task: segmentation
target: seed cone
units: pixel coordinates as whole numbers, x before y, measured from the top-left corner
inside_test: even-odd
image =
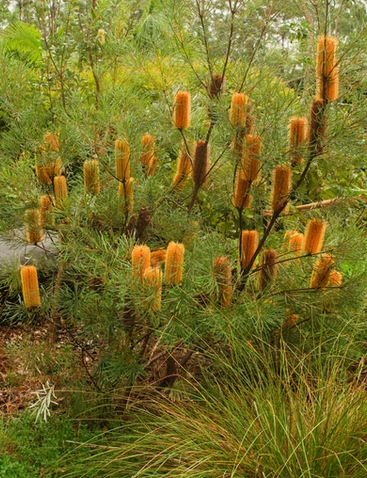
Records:
[[[246,118],[246,112],[248,99],[246,95],[242,93],[234,93],[232,97],[230,112],[230,122],[234,128],[243,127],[245,126]]]
[[[339,68],[337,65],[336,52],[338,44],[337,38],[332,36],[327,36],[321,35],[318,40],[317,51],[316,78],[316,96],[324,100],[334,101],[338,98],[339,88]]]
[[[319,98],[315,98],[312,103],[310,111],[309,130],[309,146],[312,152],[319,154],[323,153],[323,144],[326,132],[326,118],[324,113],[325,111],[325,104],[323,100]]]
[[[328,284],[326,284],[330,287],[340,287],[342,284],[343,279],[342,275],[339,271],[333,270],[331,270],[329,276]]]
[[[179,91],[176,95],[175,99],[174,112],[174,126],[179,129],[185,129],[190,126],[191,104],[191,96],[189,92],[183,91]]]
[[[250,194],[250,188],[251,184],[245,177],[243,170],[239,167],[236,172],[233,199],[233,204],[235,208],[241,209],[246,208],[251,206],[252,198]]]
[[[261,176],[261,167],[260,156],[262,145],[259,137],[252,135],[248,134],[246,137],[245,143],[244,158],[241,164],[245,177],[249,182],[256,185],[260,182]]]
[[[121,181],[127,181],[130,177],[130,147],[126,140],[115,140],[115,157],[116,177]]]
[[[37,307],[41,305],[41,301],[40,296],[38,280],[37,271],[35,266],[29,265],[31,266],[23,266],[21,269],[21,276],[22,292],[24,303],[26,308]]]
[[[232,278],[231,267],[230,263],[226,257],[217,257],[213,262],[213,266],[214,276],[218,286],[219,298],[220,303],[223,308],[229,307],[231,304],[233,292],[232,285]]]
[[[177,162],[176,172],[172,182],[172,188],[177,189],[175,190],[181,191],[183,188],[186,181],[190,176],[192,172],[192,167],[190,157],[185,147],[182,147],[180,151],[179,156]]]
[[[175,285],[179,284],[182,281],[184,256],[185,249],[183,244],[177,243],[171,241],[167,247],[165,265],[164,280],[166,284]]]
[[[302,246],[302,251],[307,254],[314,254],[318,253],[322,250],[326,228],[326,223],[319,219],[315,218],[308,221],[305,229],[303,245]]]
[[[196,144],[194,157],[193,164],[193,178],[195,186],[198,189],[204,184],[207,178],[208,173],[210,164],[209,157],[209,146],[207,142],[203,140],[199,140]]]
[[[150,261],[151,267],[155,267],[160,266],[161,263],[165,261],[166,255],[166,250],[165,249],[159,250],[158,250],[151,252],[151,263]]]
[[[297,232],[299,231],[288,230],[285,235],[285,239],[287,242],[287,248],[289,252],[294,252],[297,256],[301,255],[302,250],[302,246],[304,238],[304,234]]]
[[[54,192],[56,203],[57,206],[60,207],[64,201],[68,198],[68,190],[67,186],[66,177],[64,176],[55,176],[54,179]]]
[[[31,210],[25,210],[26,234],[26,239],[28,243],[33,244],[40,242],[42,242],[43,238],[42,222],[40,210],[38,209]]]
[[[315,263],[312,274],[310,282],[310,288],[324,288],[328,285],[331,269],[334,263],[333,258],[328,254],[322,254],[320,259],[318,259]]]
[[[134,277],[138,279],[142,279],[144,275],[145,270],[150,267],[151,252],[149,247],[145,245],[137,245],[133,247],[132,255],[132,259],[133,273]]]
[[[289,149],[290,159],[292,166],[296,166],[304,161],[302,157],[300,149],[305,141],[307,134],[307,123],[306,118],[292,117],[289,122]]]
[[[258,246],[259,239],[259,235],[257,231],[253,230],[243,230],[241,238],[241,259],[240,257],[241,264],[241,269],[246,270],[250,262],[253,257]]]
[[[265,290],[271,282],[275,280],[277,275],[277,266],[276,262],[277,258],[277,253],[274,249],[270,249],[263,252],[261,256],[261,268],[259,278],[259,287],[261,291]]]
[[[162,289],[162,272],[160,267],[148,267],[144,272],[143,277],[145,282],[147,282],[154,290],[154,297],[151,303],[151,308],[156,311],[161,309]]]
[[[119,182],[119,187],[118,194],[120,201],[121,210],[130,214],[133,212],[133,184],[134,178],[130,178],[125,182]]]
[[[100,191],[99,168],[98,160],[86,160],[83,167],[84,173],[84,184],[86,193],[93,194],[98,194]]]
[[[273,171],[272,188],[272,193],[271,206],[274,211],[278,211],[282,210],[284,213],[288,211],[289,206],[285,204],[287,203],[292,184],[292,173],[291,168],[287,165],[277,165]]]

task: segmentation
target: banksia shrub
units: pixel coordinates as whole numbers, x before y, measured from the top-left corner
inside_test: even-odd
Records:
[[[193,178],[195,186],[198,190],[205,182],[209,171],[210,164],[209,155],[209,146],[207,142],[203,140],[200,140],[196,142],[193,164]]]
[[[99,164],[98,160],[86,160],[83,165],[84,177],[84,185],[86,193],[94,194],[98,194],[100,191],[99,168]]]
[[[250,262],[253,257],[258,246],[259,239],[259,235],[257,231],[253,230],[243,230],[241,237],[241,256],[240,260],[242,270],[246,270]]]
[[[54,179],[53,183],[54,187],[54,192],[56,204],[59,208],[61,206],[64,201],[68,198],[68,190],[67,186],[66,177],[64,176],[55,176]]]
[[[123,140],[115,140],[115,159],[116,177],[121,181],[127,181],[130,177],[130,147],[127,141]]]
[[[219,302],[223,308],[229,307],[231,304],[233,291],[232,284],[232,278],[231,267],[230,263],[226,257],[217,257],[213,262],[213,270],[215,279],[218,287],[219,297]]]
[[[155,267],[160,266],[160,264],[164,262],[166,257],[166,250],[164,249],[160,249],[162,250],[158,250],[151,252],[151,262],[150,260],[151,267]]]
[[[26,234],[26,239],[28,243],[35,243],[42,242],[43,238],[42,222],[41,213],[39,209],[35,209],[31,210],[25,210]]]
[[[318,40],[317,51],[316,78],[316,96],[323,100],[334,101],[338,98],[339,88],[339,68],[337,65],[336,53],[338,42],[337,38],[332,36],[327,36],[321,35]]]
[[[297,256],[301,255],[302,250],[302,246],[304,238],[304,234],[297,232],[299,231],[288,230],[285,235],[285,239],[287,244],[287,248],[289,252],[294,252]]]
[[[183,146],[180,151],[179,156],[177,162],[176,172],[172,182],[172,188],[173,188],[179,191],[182,190],[186,181],[190,177],[192,170],[191,159],[185,147]]]
[[[309,130],[309,146],[312,154],[321,154],[323,151],[323,145],[326,132],[325,104],[323,100],[318,98],[314,98],[310,111]]]
[[[246,178],[243,169],[239,166],[236,172],[234,189],[233,200],[233,204],[237,209],[241,209],[250,207],[252,201],[252,197],[250,194],[250,188],[251,184]]]
[[[230,112],[230,122],[234,128],[244,127],[246,120],[246,115],[247,103],[248,99],[246,95],[242,93],[234,93],[232,97]]]
[[[190,127],[191,105],[191,96],[189,92],[183,91],[179,91],[176,95],[175,99],[174,110],[174,126],[179,129],[184,129]]]
[[[245,177],[250,183],[256,184],[260,181],[261,177],[261,167],[260,156],[262,145],[259,137],[250,134],[246,136],[244,148],[244,157],[241,163],[241,167],[244,171]]]
[[[321,258],[316,261],[313,270],[310,282],[310,288],[324,288],[328,285],[331,269],[334,263],[333,258],[328,254],[322,254]]]
[[[292,185],[292,173],[291,168],[287,165],[277,165],[273,171],[272,184],[272,191],[271,206],[274,211],[280,211],[287,212],[289,207],[287,203],[289,195]]]
[[[120,209],[125,212],[129,214],[131,214],[133,210],[133,184],[134,178],[130,178],[124,182],[120,182],[119,184],[118,195],[120,202]]]
[[[41,305],[40,293],[39,288],[38,280],[37,271],[35,266],[29,265],[31,266],[23,266],[21,269],[21,276],[22,292],[24,303],[26,308],[37,307]]]
[[[171,241],[167,247],[165,263],[164,280],[165,283],[171,285],[177,285],[182,281],[184,256],[185,249],[183,244],[177,243]]]
[[[322,250],[326,228],[326,223],[319,219],[315,218],[308,221],[305,229],[303,245],[302,246],[302,251],[307,254],[317,254]]]
[[[292,117],[289,122],[289,149],[290,159],[292,166],[296,166],[304,161],[300,150],[305,141],[307,134],[307,123],[306,118]]]
[[[153,299],[151,303],[151,308],[156,311],[161,309],[162,289],[162,272],[160,267],[149,267],[144,270],[143,277],[145,282],[149,284],[154,290],[154,295]]]
[[[259,287],[260,291],[264,291],[269,285],[272,282],[276,279],[277,275],[277,266],[276,262],[277,258],[277,253],[274,249],[264,250],[261,256],[261,268],[259,274]]]
[[[144,245],[135,245],[132,251],[132,259],[133,273],[134,277],[138,279],[142,279],[144,275],[145,270],[150,267],[151,254],[149,246]]]

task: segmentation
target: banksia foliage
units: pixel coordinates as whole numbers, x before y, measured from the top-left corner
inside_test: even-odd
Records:
[[[21,269],[21,276],[22,292],[24,303],[26,308],[41,306],[41,302],[39,288],[37,272],[36,267],[31,265],[32,266],[23,266]]]
[[[148,267],[144,272],[143,277],[145,282],[147,282],[154,290],[154,295],[153,299],[151,303],[151,308],[156,311],[161,309],[162,289],[162,272],[160,267]]]
[[[145,270],[150,267],[151,254],[149,246],[143,245],[137,245],[133,247],[132,255],[132,259],[133,273],[134,277],[138,279],[142,279],[144,275]]]
[[[260,181],[261,177],[261,167],[260,156],[262,145],[259,137],[250,134],[246,136],[245,144],[244,157],[241,163],[241,168],[243,169],[245,177],[250,183],[256,184]]]
[[[292,166],[302,163],[304,161],[302,157],[300,149],[305,141],[307,134],[307,123],[306,118],[292,117],[289,122],[289,150],[290,158]]]
[[[342,283],[343,278],[341,273],[340,272],[335,270],[331,270],[329,276],[328,284],[326,284],[330,287],[339,287],[343,284]]]
[[[119,185],[118,195],[121,202],[121,209],[129,214],[131,214],[133,210],[133,184],[134,178],[130,178],[124,182],[120,182]]]
[[[172,182],[172,188],[178,190],[182,190],[187,179],[191,175],[192,167],[190,157],[185,147],[182,147],[180,151],[179,156],[177,162],[177,166],[175,175]]]
[[[317,254],[322,250],[326,228],[326,223],[319,219],[315,218],[308,221],[305,229],[303,245],[302,246],[302,251],[307,254]]]
[[[83,167],[84,173],[84,185],[86,193],[94,194],[98,194],[100,191],[99,168],[98,160],[86,160]]]
[[[142,138],[141,142],[143,147],[142,153],[140,157],[140,162],[144,169],[146,176],[150,176],[154,174],[157,164],[158,160],[155,154],[155,137],[149,134],[145,134]]]
[[[338,42],[337,38],[332,36],[320,36],[318,40],[317,51],[316,80],[316,96],[321,99],[330,101],[334,101],[338,98],[339,88],[339,68],[337,65],[336,53]]]
[[[55,175],[53,184],[54,186],[54,191],[56,203],[57,206],[60,207],[64,201],[68,198],[68,190],[67,186],[66,177],[64,176],[56,176]]]
[[[246,115],[247,103],[248,99],[246,95],[242,93],[234,93],[232,97],[230,112],[230,122],[234,128],[244,127],[246,120]]]
[[[248,266],[255,253],[258,246],[259,239],[259,235],[257,231],[253,230],[243,230],[241,237],[241,257],[240,259],[241,263],[241,267],[244,271]]]
[[[322,254],[321,258],[316,261],[313,270],[310,283],[310,288],[324,288],[328,285],[331,269],[334,263],[333,258],[328,254]]]
[[[175,99],[174,112],[174,126],[179,129],[184,129],[190,127],[191,107],[191,97],[190,93],[183,91],[179,91],[176,95]]]
[[[271,204],[273,211],[280,211],[287,212],[288,208],[288,205],[286,205],[292,185],[292,173],[291,168],[287,165],[277,165],[273,171],[272,188],[272,195]]]
[[[177,285],[182,281],[184,256],[185,249],[183,244],[177,243],[171,241],[167,247],[165,263],[164,280],[166,284],[173,285]]]
[[[41,213],[39,209],[32,210],[25,210],[26,234],[26,238],[27,242],[32,244],[42,242],[43,238],[42,223]]]
[[[203,140],[199,140],[196,144],[194,157],[193,164],[193,178],[195,186],[198,190],[205,182],[209,171],[210,164],[209,155],[209,146],[207,142]]]
[[[233,200],[233,204],[237,209],[241,209],[245,208],[250,207],[252,201],[252,197],[250,194],[250,189],[251,183],[247,180],[243,171],[241,167],[238,167],[236,173],[234,189]]]
[[[158,250],[151,252],[151,263],[150,261],[151,267],[155,267],[160,266],[160,264],[164,262],[166,257],[166,250],[165,249],[159,250]]]
[[[130,177],[130,147],[127,141],[123,140],[115,140],[115,157],[116,177],[121,181],[127,181]]]
[[[270,249],[264,251],[261,256],[261,269],[259,275],[259,288],[262,292],[267,288],[270,283],[276,279],[277,273],[277,266],[276,262],[277,258],[277,253],[274,249]]]
[[[323,149],[323,144],[326,132],[325,104],[323,100],[318,98],[314,98],[310,111],[309,130],[309,146],[312,152],[318,154],[322,153]]]
[[[233,292],[232,284],[232,280],[231,265],[226,257],[217,257],[213,262],[213,266],[214,276],[218,286],[219,298],[220,303],[223,308],[229,307],[231,304]]]
[[[296,231],[288,230],[285,235],[285,238],[287,242],[287,248],[289,252],[294,252],[297,256],[301,255],[302,249],[302,245],[304,240],[304,236],[303,234]]]

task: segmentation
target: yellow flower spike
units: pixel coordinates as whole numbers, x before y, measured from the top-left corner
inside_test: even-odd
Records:
[[[55,198],[57,208],[58,206],[59,208],[66,199],[67,201],[68,195],[68,190],[67,186],[66,177],[64,176],[55,176],[53,181]]]
[[[252,135],[248,134],[245,139],[244,152],[244,157],[241,163],[241,168],[243,169],[245,177],[250,183],[255,185],[259,183],[261,178],[261,166],[260,157],[262,146],[262,144],[259,137]]]
[[[190,125],[191,117],[191,96],[189,92],[183,91],[179,91],[176,95],[175,99],[174,112],[174,126],[179,129],[187,129]]]
[[[115,159],[116,177],[121,181],[127,181],[130,177],[130,147],[127,141],[123,140],[115,140]]]
[[[337,38],[332,36],[327,36],[321,35],[318,40],[317,51],[316,78],[316,96],[324,100],[334,101],[338,98],[339,88],[339,68],[337,65],[336,53],[338,44]]]
[[[273,211],[277,211],[282,210],[283,213],[288,212],[289,206],[287,203],[292,184],[292,173],[291,168],[287,165],[277,165],[273,171],[272,188],[272,195],[271,204]]]
[[[172,182],[172,188],[177,189],[175,190],[181,191],[183,188],[186,181],[190,176],[192,172],[192,167],[190,157],[185,147],[183,146],[180,151],[179,156],[177,162],[176,172]]]
[[[300,149],[304,143],[307,136],[307,120],[304,118],[296,117],[292,117],[289,121],[289,151],[290,159],[292,166],[295,166],[302,163],[304,160],[301,154]]]
[[[317,254],[322,250],[326,228],[326,223],[319,219],[315,218],[308,221],[305,229],[304,238],[302,246],[302,251],[307,254]]]
[[[100,191],[99,168],[99,164],[98,160],[92,159],[94,160],[86,160],[83,165],[84,177],[84,185],[86,193],[93,194],[98,194]]]
[[[241,268],[246,269],[251,261],[258,246],[259,239],[259,235],[257,231],[253,230],[243,230],[241,238]]]
[[[230,263],[226,257],[217,257],[213,262],[213,266],[214,276],[218,286],[219,296],[219,300],[222,307],[223,308],[229,307],[231,304],[233,292],[232,283],[232,274],[231,267]]]
[[[165,264],[164,279],[165,283],[169,285],[175,285],[179,284],[182,280],[183,274],[183,268],[184,256],[185,248],[183,244],[171,241],[167,247]]]
[[[287,242],[287,247],[289,252],[294,252],[297,256],[301,255],[302,250],[302,246],[304,238],[304,234],[297,232],[299,231],[288,230],[285,235],[285,238]]]
[[[35,266],[29,265],[31,266],[23,266],[21,269],[21,276],[22,292],[24,303],[26,308],[37,307],[41,305],[39,286],[38,281],[37,270]]]
[[[236,172],[234,189],[233,200],[233,206],[239,209],[247,208],[251,206],[252,198],[250,194],[250,187],[251,183],[247,180],[241,167],[238,167]]]
[[[234,93],[232,97],[230,112],[230,121],[233,127],[237,128],[245,126],[246,122],[246,115],[247,105],[248,99],[246,95],[242,93]]]

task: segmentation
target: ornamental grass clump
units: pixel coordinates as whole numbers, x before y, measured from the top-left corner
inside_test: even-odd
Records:
[[[37,307],[41,305],[40,293],[39,288],[37,271],[36,267],[32,265],[27,266],[23,266],[20,271],[21,275],[22,292],[24,303],[26,308]]]

